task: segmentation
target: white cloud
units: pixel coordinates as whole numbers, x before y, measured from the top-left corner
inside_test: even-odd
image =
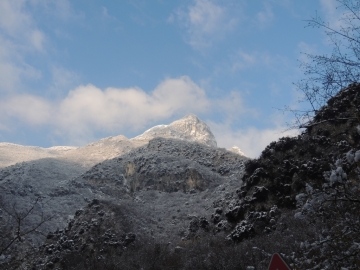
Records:
[[[117,18],[109,14],[108,9],[106,7],[102,7],[102,18],[106,20],[117,21],[118,21]]]
[[[20,75],[22,74],[22,69],[16,66],[11,63],[5,61],[1,61],[1,58],[0,60],[0,92],[3,91],[9,91],[13,89],[15,89],[16,85],[18,85]]]
[[[233,62],[231,70],[234,72],[235,71],[241,69],[247,68],[253,66],[258,62],[258,58],[259,56],[257,52],[249,53],[244,52],[243,50],[239,50],[235,56],[235,61]]]
[[[198,31],[207,34],[211,34],[216,30],[218,26],[217,24],[222,21],[225,15],[225,10],[223,7],[216,5],[210,1],[206,0],[197,0],[193,6],[189,7],[188,19],[188,23]]]
[[[39,51],[43,51],[43,46],[45,38],[45,37],[44,33],[39,30],[36,29],[31,32],[30,37],[31,43],[34,47],[36,49]]]
[[[29,53],[37,53],[45,51],[44,46],[46,39],[45,34],[39,29],[37,27],[30,13],[26,12],[26,6],[28,1],[24,0],[2,0],[0,3],[0,84],[0,92],[10,92],[15,90],[21,86],[22,79],[27,78],[33,78],[37,79],[41,76],[41,72],[34,67],[28,64],[23,58]]]
[[[28,64],[24,61],[21,53],[18,44],[6,39],[2,36],[0,31],[0,92],[11,92],[21,88],[21,81],[24,79],[37,79],[41,77],[41,72],[32,66]]]
[[[51,121],[52,109],[52,105],[46,100],[40,97],[33,96],[24,94],[24,95],[13,96],[7,99],[0,102],[1,112],[2,118],[7,117],[11,118],[20,119],[30,125],[41,125],[49,123]]]
[[[346,17],[346,15],[352,15],[348,11],[344,13],[344,9],[339,7],[341,7],[341,6],[339,2],[335,0],[320,0],[320,3],[323,11],[326,17],[322,19],[324,19],[326,23],[328,23],[330,27],[336,30],[340,30],[343,27],[347,27],[346,22],[342,18]]]
[[[69,0],[63,0],[49,1],[47,0],[0,0],[0,92],[14,92],[26,89],[26,80],[31,79],[38,79],[42,77],[42,72],[34,65],[27,60],[28,56],[36,57],[40,54],[44,55],[49,49],[49,44],[47,35],[37,26],[36,19],[32,13],[33,9],[38,9],[44,14],[49,14],[58,18],[65,20],[72,18],[78,17],[72,9]],[[54,85],[59,84],[59,79],[54,81]]]
[[[259,66],[269,68],[274,68],[283,67],[286,65],[287,59],[280,55],[272,55],[266,52],[262,52],[256,51],[246,52],[240,48],[236,53],[231,55],[231,65],[229,68],[232,72],[236,72],[237,70],[241,70]]]
[[[336,0],[320,0],[320,2],[321,6],[327,17],[327,18],[331,18],[338,17],[339,12],[338,12],[337,8],[339,4],[338,4]]]
[[[80,14],[76,14],[72,8],[69,0],[56,0],[51,2],[54,6],[51,8],[49,8],[53,11],[50,13],[54,14],[64,20],[67,20],[71,18],[75,18],[82,17],[82,15]],[[43,0],[44,3],[49,4],[49,1],[45,0]]]
[[[84,15],[80,13],[77,14],[73,9],[69,0],[25,0],[35,6],[41,7],[45,13],[49,14],[58,18],[62,20],[67,21],[71,19],[75,19],[82,18]]]
[[[12,0],[2,0],[0,3],[0,25],[1,29],[5,30],[7,34],[13,36],[20,32],[22,34],[23,30],[33,23],[31,17],[23,11],[26,1],[27,0],[20,0],[16,1]]]
[[[212,100],[212,105],[213,111],[216,111],[216,113],[224,118],[227,123],[238,120],[245,116],[249,118],[258,116],[258,111],[255,109],[247,108],[244,103],[244,101],[242,97],[241,92],[237,91],[231,91],[228,95],[223,97]]]
[[[298,45],[298,49],[299,49],[301,53],[299,57],[299,60],[303,63],[308,63],[312,60],[307,56],[307,54],[311,55],[315,55],[317,53],[317,49],[315,45],[311,45],[305,42],[300,42]]]
[[[264,5],[264,10],[257,13],[256,18],[256,20],[260,28],[264,28],[268,27],[273,20],[274,19],[274,15],[272,11],[272,9],[269,3],[265,2]]]
[[[257,158],[265,148],[270,142],[275,141],[281,137],[298,135],[298,131],[294,130],[284,132],[286,129],[286,127],[281,125],[275,125],[273,128],[261,129],[254,127],[250,127],[243,129],[238,129],[234,130],[230,124],[221,124],[210,122],[209,124],[216,138],[218,143],[218,147],[230,148],[233,146],[237,146],[249,157],[253,158]]]
[[[57,115],[57,105],[41,97],[23,94],[15,94],[20,92],[24,93],[28,89],[27,84],[30,80],[39,80],[42,76],[42,72],[26,60],[29,55],[33,57],[47,52],[47,38],[43,31],[37,27],[36,20],[32,13],[32,7],[41,8],[41,12],[46,13],[50,13],[65,20],[73,15],[68,0],[46,1],[48,0],[0,0],[0,92],[1,96],[0,103],[0,129],[9,132],[15,128],[18,122],[13,120],[19,120],[31,126],[42,126],[51,124],[53,117]],[[77,81],[76,74],[61,67],[53,67],[51,71],[53,80],[50,87],[50,92],[61,94],[58,90],[67,91],[69,86],[73,87]],[[3,97],[12,93],[10,97]]]
[[[93,138],[93,134],[97,132],[113,132],[122,133],[129,129],[138,131],[155,121],[169,118],[176,115],[183,115],[190,112],[199,113],[208,111],[210,107],[210,102],[206,96],[205,91],[192,81],[189,77],[184,76],[176,79],[166,79],[149,94],[138,88],[121,89],[117,88],[109,88],[102,90],[92,85],[80,86],[69,92],[65,98],[56,102],[43,99],[37,96],[23,95],[16,95],[0,102],[0,115],[4,122],[10,122],[14,120],[18,120],[31,126],[51,126],[56,132],[58,136],[66,136],[71,143],[88,142]]]
[[[173,13],[171,13],[167,19],[168,24],[169,23],[173,23],[175,21],[175,17]]]
[[[223,5],[216,4],[215,1],[209,0],[194,0],[193,4],[187,7],[187,9],[180,9],[176,11],[175,15],[181,26],[182,26],[186,29],[187,33],[186,41],[192,46],[197,49],[205,47],[211,46],[213,41],[219,39],[227,32],[233,29],[239,19],[234,16],[232,16],[227,7]],[[173,22],[175,19],[173,13],[168,17],[168,22]]]
[[[65,130],[67,126],[82,125],[87,125],[92,128],[108,130],[112,130],[128,128],[138,130],[154,120],[163,119],[184,111],[196,111],[200,112],[205,110],[208,104],[204,90],[200,88],[187,77],[182,77],[178,79],[167,79],[155,88],[153,92],[149,94],[138,88],[122,89],[108,88],[103,91],[91,85],[81,86],[70,92],[68,96],[62,101],[59,107],[59,118],[60,124]]]
[[[74,72],[66,69],[66,68],[59,66],[52,66],[51,70],[52,78],[52,84],[49,91],[57,96],[63,96],[65,92],[66,94],[68,90],[73,88],[77,85],[79,84],[79,76]]]
[[[43,51],[43,45],[45,38],[44,34],[37,28],[35,23],[32,17],[26,10],[26,5],[28,1],[24,0],[2,0],[0,3],[0,31],[5,35],[9,36],[19,42],[20,42],[23,47],[27,47],[27,49],[34,49],[39,51]]]

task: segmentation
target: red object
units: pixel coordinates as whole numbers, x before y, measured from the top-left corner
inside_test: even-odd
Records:
[[[271,261],[269,265],[268,270],[291,270],[291,269],[285,262],[281,257],[279,254],[275,253],[276,254],[273,254]]]

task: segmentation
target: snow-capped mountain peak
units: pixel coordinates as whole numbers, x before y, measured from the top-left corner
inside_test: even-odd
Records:
[[[142,134],[134,138],[129,139],[122,135],[104,138],[89,144],[84,147],[62,146],[54,146],[49,148],[45,148],[34,146],[25,146],[8,143],[0,143],[0,168],[12,165],[21,162],[41,159],[46,158],[58,158],[79,163],[89,167],[101,161],[125,154],[135,148],[146,144],[151,140],[158,137],[167,138],[179,139],[187,141],[196,142],[213,147],[217,146],[216,140],[208,125],[193,114],[188,115],[167,125],[157,125],[147,130]]]
[[[152,139],[157,137],[170,138],[180,139],[185,140],[202,143],[208,146],[214,147],[218,146],[216,140],[208,125],[193,114],[189,114],[184,117],[180,119],[175,121],[168,125],[158,125],[146,131],[142,134],[130,140],[133,141],[145,141],[147,142]]]

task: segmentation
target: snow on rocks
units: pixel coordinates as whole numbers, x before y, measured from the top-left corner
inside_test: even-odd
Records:
[[[354,161],[354,155],[353,150],[351,150],[346,153],[346,158],[348,162],[348,163],[352,164]]]
[[[360,160],[360,150],[359,150],[355,152],[354,159],[355,162],[359,162]]]
[[[230,240],[237,241],[241,241],[252,236],[254,233],[255,232],[252,224],[245,220],[243,221],[241,221],[235,228],[227,237]]]
[[[336,169],[331,171],[331,174],[329,178],[330,184],[332,185],[336,183],[342,183],[344,179],[345,180],[347,179],[347,175],[344,171],[342,167],[337,167]]]

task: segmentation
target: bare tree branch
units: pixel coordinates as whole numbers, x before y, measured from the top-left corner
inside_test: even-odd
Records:
[[[45,216],[43,212],[38,213],[34,210],[37,204],[41,201],[41,197],[37,197],[31,204],[30,207],[24,210],[18,210],[15,203],[12,204],[11,207],[6,206],[3,198],[0,198],[0,210],[7,214],[8,218],[8,223],[2,227],[0,238],[2,240],[0,246],[0,255],[4,254],[16,241],[22,242],[25,236],[29,235],[37,231],[37,229],[47,222],[53,218],[53,216]],[[30,227],[26,226],[25,221],[31,215],[40,215],[40,220]]]

